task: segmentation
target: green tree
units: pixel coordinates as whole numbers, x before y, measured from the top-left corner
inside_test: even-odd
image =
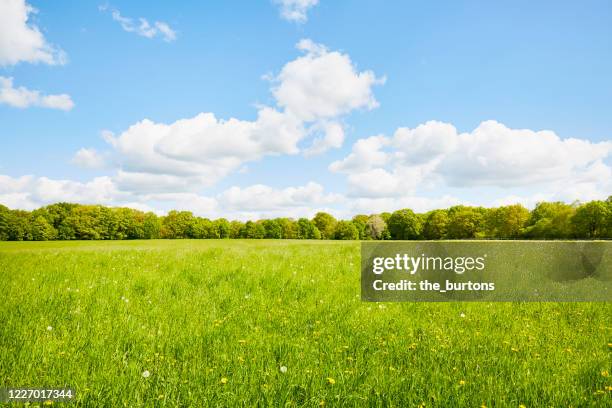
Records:
[[[221,218],[214,221],[215,226],[217,233],[216,232],[217,238],[225,239],[230,238],[230,234],[231,228],[230,223],[227,219],[223,218]]]
[[[294,220],[287,218],[278,218],[277,221],[281,228],[282,239],[298,239],[298,231],[297,224]]]
[[[333,216],[327,213],[323,212],[318,212],[315,216],[312,221],[319,231],[322,239],[333,239],[334,237],[337,221]]]
[[[334,238],[340,240],[359,240],[359,233],[358,229],[352,221],[346,221],[342,220],[337,222],[335,231]]]
[[[603,201],[592,201],[578,207],[571,221],[575,232],[575,236],[581,238],[589,238],[593,239],[600,238],[606,238],[608,235],[608,229],[612,215],[609,204]]]
[[[466,239],[481,238],[485,236],[485,217],[484,212],[480,208],[461,206],[450,207],[448,211],[449,219],[447,230],[447,237],[453,239]]]
[[[253,239],[261,239],[265,238],[265,234],[266,232],[263,224],[259,222],[247,221],[244,227],[244,233],[242,234],[244,238]]]
[[[152,212],[148,212],[144,215],[143,224],[143,239],[157,239],[161,237],[162,224],[161,220],[157,215]]]
[[[230,222],[230,238],[234,239],[245,238],[242,234],[244,230],[244,223],[243,223],[239,221],[235,220]]]
[[[203,239],[214,238],[216,235],[214,228],[213,222],[207,218],[195,217],[190,224],[188,235],[189,238],[198,239]]]
[[[321,239],[321,234],[320,232],[314,223],[306,218],[300,218],[297,222],[297,237],[295,238],[302,239]]]
[[[523,233],[530,216],[529,210],[519,204],[514,205],[504,206],[489,210],[487,217],[487,222],[488,236],[500,239],[515,239],[520,237]]]
[[[76,232],[71,218],[73,211],[80,205],[62,202],[50,205],[45,208],[50,218],[50,222],[57,231],[57,239],[62,240],[72,240],[76,239]]]
[[[283,235],[283,231],[281,225],[277,219],[266,219],[268,220],[263,220],[262,224],[263,224],[265,231],[265,238],[272,239],[281,239]]]
[[[32,240],[32,235],[30,219],[30,213],[26,211],[20,210],[10,210],[9,215],[7,220],[8,232],[8,239],[14,241],[23,241]]]
[[[9,226],[8,228],[10,214],[10,210],[5,206],[0,204],[0,240],[8,240],[9,238]]]
[[[73,208],[69,216],[63,221],[71,227],[75,234],[75,239],[86,240],[97,240],[102,238],[100,223],[101,219],[101,210],[100,206],[88,205],[80,205]]]
[[[166,238],[179,239],[189,238],[189,234],[192,229],[192,224],[194,221],[194,217],[192,213],[188,211],[178,211],[172,210],[162,219],[162,237]]]
[[[370,218],[366,215],[361,214],[357,215],[356,215],[352,218],[352,222],[357,229],[359,234],[359,239],[363,240],[370,239],[370,235],[366,232],[366,226],[369,219]]]
[[[32,240],[42,241],[53,240],[56,236],[56,231],[46,218],[40,215],[39,216],[31,218],[32,228]]]
[[[573,234],[573,229],[571,220],[576,210],[574,206],[559,202],[542,202],[537,204],[535,208],[532,212],[528,222],[528,226],[525,229],[524,236],[528,238],[543,239],[557,239],[570,238]]]
[[[445,238],[447,235],[448,226],[449,222],[449,218],[448,214],[446,210],[435,210],[428,212],[425,216],[425,220],[422,233],[424,238],[430,240],[439,240]]]
[[[414,240],[419,238],[422,229],[421,220],[419,216],[409,209],[403,209],[393,212],[390,216],[387,223],[392,239],[399,240]]]

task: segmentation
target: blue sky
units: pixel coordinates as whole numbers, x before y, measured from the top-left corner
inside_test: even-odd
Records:
[[[531,206],[538,200],[591,200],[611,195],[612,120],[612,5],[606,1],[515,1],[511,2],[455,1],[410,2],[282,0],[203,2],[89,2],[0,0],[0,10],[0,86],[0,202],[14,208],[31,208],[61,200],[132,206],[162,212],[170,208],[188,209],[205,216],[251,217],[285,215],[309,215],[322,208],[343,217],[410,206],[420,211],[460,203],[490,205],[518,202]],[[258,114],[264,106],[273,111],[279,124],[264,131],[246,130],[241,140],[236,128],[216,122],[211,127],[194,119],[200,114],[214,114],[216,120],[238,119],[241,127],[260,129]],[[168,162],[157,166],[155,157],[139,157],[145,146]],[[171,39],[156,27],[157,22],[172,30]],[[280,130],[285,125],[295,127],[289,133]],[[28,37],[38,30],[38,42]],[[141,126],[146,118],[156,126]],[[141,31],[141,17],[149,24]],[[18,21],[24,10],[28,21]],[[353,155],[356,146],[366,146]]]

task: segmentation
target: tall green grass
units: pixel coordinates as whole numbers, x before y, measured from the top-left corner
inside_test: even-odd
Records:
[[[612,396],[612,306],[608,303],[365,303],[360,300],[360,272],[359,243],[316,241],[204,241],[59,242],[0,243],[0,386],[74,387],[78,406],[341,406],[512,407],[611,406]]]

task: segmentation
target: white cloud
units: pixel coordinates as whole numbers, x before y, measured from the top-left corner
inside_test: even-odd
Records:
[[[274,84],[273,93],[278,105],[305,121],[311,121],[335,117],[346,114],[355,109],[373,109],[379,105],[372,93],[372,86],[384,83],[385,78],[377,78],[372,71],[357,71],[349,56],[336,51],[329,51],[324,46],[314,43],[310,40],[304,39],[299,42],[297,47],[306,54],[286,64],[278,75],[273,80]]]
[[[132,32],[144,37],[149,38],[162,37],[164,41],[169,42],[176,40],[176,33],[166,22],[158,21],[151,23],[146,19],[141,17],[136,21],[132,18],[122,16],[118,9],[109,9],[113,20],[119,23],[124,31],[128,32]],[[107,4],[99,7],[100,11],[105,11],[109,10]]]
[[[189,119],[183,119],[168,125],[145,120],[138,122],[116,137],[105,136],[116,151],[118,161],[122,169],[119,175],[121,189],[135,189],[152,188],[167,191],[173,187],[177,191],[210,186],[233,171],[239,169],[243,163],[259,159],[265,155],[284,154],[292,154],[298,152],[297,142],[305,135],[300,123],[290,115],[281,113],[269,108],[261,108],[257,121],[244,121],[232,118],[226,121],[219,120],[211,113],[203,113]]]
[[[343,144],[345,136],[344,129],[340,123],[334,122],[321,124],[323,135],[314,139],[310,147],[309,147],[303,152],[307,156],[311,156],[320,154],[332,148],[340,148]]]
[[[274,79],[273,91],[278,107],[260,106],[255,120],[219,119],[212,113],[201,113],[191,118],[182,119],[169,124],[159,123],[146,119],[136,123],[116,136],[106,130],[102,136],[112,148],[113,162],[118,164],[119,171],[116,177],[118,188],[127,191],[153,192],[158,191],[168,192],[193,191],[214,185],[217,181],[242,168],[246,163],[260,160],[266,156],[299,154],[314,155],[342,145],[345,136],[341,117],[358,108],[372,108],[377,105],[370,88],[380,81],[369,71],[358,73],[347,55],[327,51],[323,46],[302,40],[300,48],[305,49],[306,55],[288,63]],[[318,110],[301,105],[316,104],[326,99],[325,108]],[[337,85],[348,90],[330,89]],[[289,94],[303,95],[290,99]],[[331,82],[326,79],[327,75],[331,75]]]
[[[83,168],[94,169],[99,169],[104,167],[106,163],[104,157],[98,153],[95,149],[87,148],[82,148],[73,156],[72,163],[78,166]]]
[[[329,167],[331,171],[335,172],[354,173],[368,170],[375,167],[383,167],[387,162],[388,158],[388,154],[381,149],[389,144],[389,139],[380,135],[357,140],[352,148],[352,152],[345,158],[341,160],[333,162]]]
[[[34,209],[46,204],[64,201],[100,204],[111,204],[125,195],[117,190],[110,177],[98,177],[86,183],[68,180],[55,180],[44,177],[23,176],[18,178],[12,178],[8,176],[0,175],[0,203],[12,208]]]
[[[29,22],[31,14],[37,13],[35,9],[23,0],[2,0],[0,3],[0,66],[7,66],[16,64],[20,62],[36,63],[40,62],[53,65],[65,63],[66,59],[65,53],[58,48],[49,44],[44,37],[37,26]]]
[[[307,14],[308,10],[318,4],[319,0],[273,0],[280,8],[281,17],[286,20],[295,22],[299,23],[303,23],[307,21]]]
[[[24,87],[15,88],[13,84],[13,78],[0,76],[0,104],[5,104],[18,108],[39,107],[69,111],[75,106],[70,96],[66,94],[48,95],[41,94],[38,90],[30,90]]]
[[[585,200],[605,197],[612,189],[612,168],[604,162],[612,155],[612,141],[596,143],[576,138],[562,139],[552,131],[535,131],[527,129],[512,129],[494,121],[484,121],[472,132],[458,133],[452,125],[439,122],[431,121],[412,129],[399,128],[392,138],[376,137],[358,140],[353,147],[353,151],[344,159],[330,164],[330,170],[348,174],[350,194],[359,197],[398,197],[416,194],[420,190],[436,187],[466,189],[492,188],[509,190],[525,190],[535,188],[551,197],[571,201],[576,199]]]

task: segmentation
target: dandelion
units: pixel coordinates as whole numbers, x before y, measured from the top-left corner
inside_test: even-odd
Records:
[[[521,404],[520,403],[519,408],[525,408],[527,407],[523,404]]]
[[[280,372],[284,374],[287,372],[287,367],[285,366],[281,366],[280,368]]]
[[[52,331],[53,329],[53,327],[51,326],[47,326],[47,331]]]
[[[459,382],[459,386],[460,385],[462,386],[466,384],[466,381],[464,380],[460,380]]]
[[[601,370],[601,374],[603,377],[607,377],[609,376],[609,372],[607,370],[603,370],[602,372]]]
[[[142,376],[144,378],[148,378],[150,376],[150,372],[148,370],[144,370],[146,371],[143,371]]]
[[[463,313],[460,313],[460,317],[463,318],[467,317],[466,316],[465,313],[461,312]]]
[[[227,384],[228,380],[228,378],[224,377],[222,379],[221,377],[220,383],[223,384]]]
[[[327,377],[326,380],[328,384],[333,385],[334,385],[336,381],[335,380],[335,379],[331,377]]]

